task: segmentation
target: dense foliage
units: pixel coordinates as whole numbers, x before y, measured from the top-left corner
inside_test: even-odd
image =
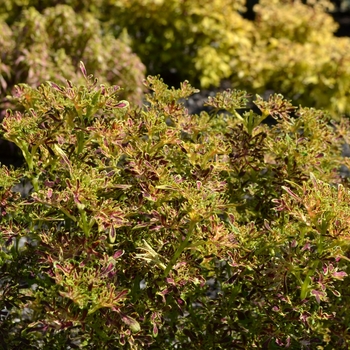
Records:
[[[88,69],[99,72],[105,81],[110,84],[117,84],[125,86],[123,93],[129,100],[137,103],[141,102],[143,90],[142,81],[145,71],[144,66],[136,55],[132,53],[130,47],[120,39],[115,39],[111,34],[103,33],[99,21],[90,13],[77,13],[70,7],[65,4],[47,8],[40,14],[33,6],[23,10],[15,17],[13,22],[0,20],[0,92],[3,97],[0,100],[0,111],[2,116],[8,104],[6,95],[10,93],[15,85],[19,83],[27,83],[35,88],[44,81],[53,80],[64,83],[66,78],[77,83],[81,78],[76,69],[80,60],[84,60]]]
[[[1,227],[0,277],[2,291],[0,295],[0,340],[4,349],[115,349],[120,347],[134,349],[186,348],[217,349],[288,348],[297,349],[345,348],[350,342],[348,331],[349,279],[346,271],[349,259],[349,185],[337,172],[340,163],[349,161],[341,158],[341,143],[349,140],[349,121],[333,122],[326,112],[302,107],[296,108],[280,95],[272,95],[267,102],[257,96],[254,102],[262,113],[242,112],[250,98],[244,91],[225,91],[207,100],[213,112],[190,116],[181,101],[196,91],[185,81],[178,90],[169,88],[158,78],[148,77],[144,85],[151,91],[142,109],[118,98],[118,87],[101,85],[86,73],[85,66],[80,64],[86,83],[78,86],[69,82],[64,86],[51,82],[34,89],[26,85],[18,86],[12,103],[17,104],[17,111],[8,111],[2,124],[3,136],[21,148],[26,161],[24,168],[16,170],[2,166],[0,179]],[[14,191],[24,176],[34,187],[26,197]],[[260,123],[269,116],[275,118],[276,124],[269,127]]]
[[[343,144],[350,144],[350,123],[340,115],[350,111],[350,40],[333,36],[337,26],[329,14],[330,0],[261,0],[254,7],[254,20],[245,19],[245,0],[82,0],[4,0],[0,10],[0,136],[18,147],[26,162],[18,169],[0,165],[0,348],[5,349],[253,349],[346,349],[350,344],[348,307],[350,300],[348,268],[350,256],[349,219],[350,181],[339,172],[341,165],[350,166],[350,160],[341,156]],[[144,76],[146,72],[190,80],[207,89],[229,81],[232,87],[260,93],[273,91],[267,99],[238,90],[226,90],[207,98],[207,111],[195,116],[184,107],[184,100],[197,92],[187,80],[171,90],[158,76]],[[101,83],[86,71],[101,75]]]

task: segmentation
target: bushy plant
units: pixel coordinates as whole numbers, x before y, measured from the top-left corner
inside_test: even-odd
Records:
[[[349,48],[350,42],[349,38],[337,38],[333,35],[338,26],[326,11],[332,10],[332,5],[328,0],[317,1],[285,0],[261,1],[254,7],[255,19],[250,21],[243,18],[245,1],[239,0],[222,0],[210,1],[204,0],[193,2],[176,0],[166,1],[131,0],[116,0],[109,2],[108,11],[99,16],[117,36],[126,28],[132,39],[132,47],[146,65],[149,73],[167,75],[200,83],[203,88],[218,87],[222,80],[229,80],[235,88],[242,88],[262,94],[268,89],[284,94],[297,103],[311,107],[328,109],[334,116],[344,113],[349,114]]]
[[[172,73],[179,79],[189,79],[194,82],[200,81],[203,87],[220,85],[220,81],[231,76],[233,67],[238,64],[239,56],[249,52],[252,45],[253,24],[243,18],[241,14],[245,9],[245,0],[217,0],[213,1],[203,0],[195,2],[177,0],[163,1],[135,0],[114,0],[110,2],[108,14],[115,14],[111,16],[102,16],[102,20],[112,27],[117,37],[125,27],[132,39],[132,47],[146,65],[149,73],[154,74],[168,75]]]
[[[34,7],[37,11],[42,12],[47,8],[52,7],[59,5],[68,5],[77,12],[96,12],[102,9],[102,7],[105,3],[105,0],[97,0],[93,1],[85,0],[3,0],[2,5],[0,9],[0,18],[4,19],[10,25],[17,21],[22,11],[31,7]]]
[[[82,85],[47,83],[35,89],[25,85],[18,86],[13,100],[19,108],[8,112],[2,124],[3,136],[20,148],[27,163],[22,169],[16,170],[2,166],[0,180],[1,211],[0,296],[0,340],[9,348],[44,349],[189,348],[216,349],[281,348],[343,348],[350,342],[348,333],[349,317],[346,307],[349,303],[347,266],[349,260],[348,209],[349,193],[347,182],[339,176],[337,169],[343,161],[340,155],[341,143],[349,139],[348,122],[333,123],[325,112],[301,107],[296,108],[280,95],[274,95],[266,102],[258,96],[254,102],[262,113],[241,112],[250,97],[243,91],[226,91],[208,100],[213,112],[190,115],[180,101],[196,91],[186,80],[178,90],[169,88],[158,78],[148,77],[144,85],[151,91],[142,110],[118,98],[119,89],[115,86],[98,85],[80,64],[86,83]],[[24,176],[34,187],[27,196],[13,191]],[[270,115],[277,120],[270,128],[261,122]]]
[[[349,38],[336,38],[333,33],[337,30],[337,25],[329,14],[325,13],[323,7],[313,7],[307,6],[299,1],[262,1],[255,7],[256,17],[255,21],[256,39],[250,55],[243,63],[243,81],[247,82],[246,87],[254,87],[255,91],[261,92],[267,88],[276,91],[281,92],[303,105],[328,109],[334,116],[344,113],[349,114],[349,70],[348,66],[350,42]]]
[[[13,13],[14,18],[10,21],[8,17],[0,22],[0,44],[1,48],[0,65],[0,91],[3,97],[0,102],[0,111],[4,112],[8,104],[6,96],[16,84],[24,82],[36,88],[42,81],[53,80],[63,83],[62,76],[78,84],[81,78],[76,69],[80,60],[84,60],[88,69],[99,72],[108,84],[116,84],[126,86],[121,95],[136,103],[141,103],[143,92],[142,80],[145,72],[144,66],[126,43],[102,31],[99,21],[90,13],[77,13],[67,5],[56,5],[58,6],[46,8],[41,14],[33,7],[28,7]],[[7,5],[16,6],[11,2]]]

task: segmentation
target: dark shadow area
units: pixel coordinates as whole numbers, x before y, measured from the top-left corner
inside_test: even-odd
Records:
[[[340,37],[349,37],[350,35],[350,12],[346,11],[348,12],[337,12],[332,14],[332,16],[339,26],[338,30],[335,32],[335,36]]]
[[[24,159],[19,148],[16,145],[11,142],[7,141],[3,139],[0,139],[0,165],[10,166],[11,165],[15,167],[16,168],[21,167],[24,163]]]

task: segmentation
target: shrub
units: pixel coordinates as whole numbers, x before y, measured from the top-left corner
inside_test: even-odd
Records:
[[[334,116],[344,113],[349,114],[348,91],[349,71],[348,66],[350,42],[349,38],[336,38],[333,34],[338,27],[330,15],[325,13],[322,7],[309,7],[298,1],[294,2],[288,1],[260,1],[259,5],[255,6],[256,16],[255,25],[257,38],[250,57],[245,59],[243,71],[244,75],[243,81],[248,81],[246,87],[254,87],[256,91],[261,92],[266,88],[283,93],[303,105],[328,109]]]
[[[148,77],[144,84],[152,93],[147,96],[147,104],[141,109],[119,99],[117,86],[108,87],[87,76],[85,66],[80,64],[86,81],[84,85],[46,83],[35,89],[25,85],[18,85],[14,99],[19,109],[8,112],[2,124],[4,137],[13,142],[22,150],[26,163],[24,168],[15,170],[2,166],[0,179],[1,227],[0,279],[2,287],[0,306],[3,316],[0,325],[1,342],[9,348],[58,349],[63,348],[114,349],[120,346],[133,349],[186,348],[220,349],[265,347],[273,349],[285,346],[296,349],[320,346],[343,348],[349,341],[348,328],[349,316],[345,306],[349,303],[347,266],[349,260],[348,209],[349,193],[347,181],[339,176],[337,168],[343,161],[340,155],[341,143],[349,138],[348,121],[333,122],[325,112],[302,107],[296,108],[280,95],[273,95],[267,102],[257,97],[254,102],[262,113],[240,112],[250,97],[243,91],[226,91],[208,100],[213,112],[190,115],[179,100],[196,92],[187,81],[178,89],[170,89],[158,78]],[[15,192],[16,185],[24,177],[31,181],[33,189],[27,196]],[[260,123],[269,116],[276,118],[276,125],[269,127]]]
[[[71,7],[65,5],[59,5],[55,7],[46,8],[41,14],[33,7],[26,8],[21,11],[13,12],[14,17],[12,21],[7,18],[9,24],[4,20],[0,21],[0,44],[2,48],[0,60],[0,91],[5,97],[17,83],[25,83],[37,88],[42,81],[53,80],[64,84],[63,76],[76,83],[81,79],[77,73],[76,68],[80,60],[84,60],[88,69],[92,71],[98,70],[107,83],[125,86],[122,96],[136,103],[141,103],[143,92],[142,80],[144,76],[144,66],[126,43],[102,31],[99,21],[88,13],[75,13]],[[0,110],[4,112],[9,103],[4,97],[0,103]],[[6,6],[15,5],[12,1]]]
[[[102,17],[103,21],[109,24],[117,37],[125,27],[132,39],[132,47],[147,67],[149,73],[154,74],[168,75],[172,72],[180,79],[189,79],[195,82],[200,81],[203,87],[218,86],[221,80],[231,76],[234,65],[238,63],[240,55],[249,54],[252,45],[253,25],[239,14],[244,11],[244,0],[218,0],[214,1],[200,0],[195,3],[187,1],[174,0],[166,1],[132,0],[119,0],[110,2],[109,15]],[[119,18],[116,23],[115,18]]]
[[[344,113],[349,114],[349,48],[350,42],[349,38],[337,38],[333,35],[338,26],[326,11],[332,9],[330,1],[295,1],[289,0],[261,1],[254,8],[255,18],[252,22],[243,18],[245,0],[220,0],[212,1],[202,0],[195,3],[177,0],[165,1],[131,0],[116,0],[111,2],[106,15],[100,18],[114,30],[116,37],[126,28],[132,39],[132,47],[147,67],[149,73],[174,76],[180,79],[189,79],[194,83],[200,83],[202,88],[218,87],[223,80],[229,80],[234,88],[245,89],[262,94],[267,90],[278,92],[305,106],[328,109],[334,116]]]

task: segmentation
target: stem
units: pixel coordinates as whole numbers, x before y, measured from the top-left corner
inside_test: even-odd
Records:
[[[233,110],[232,113],[234,116],[242,122],[244,122],[244,118],[235,110]]]
[[[164,277],[168,277],[167,276],[184,250],[188,245],[189,240],[191,236],[196,223],[195,221],[191,221],[189,227],[186,237],[180,245],[171,259],[164,272]]]
[[[84,209],[79,209],[80,216],[82,220],[83,226],[83,230],[86,237],[88,238],[90,234],[90,228],[87,222],[87,217],[86,213]]]
[[[77,154],[79,155],[82,151],[84,147],[84,133],[81,131],[80,130],[77,134],[77,139],[78,143]]]
[[[20,147],[22,151],[22,153],[24,157],[30,171],[33,171],[33,157],[31,153],[26,150],[25,145],[23,147],[21,143],[16,143],[16,145]]]
[[[31,179],[32,181],[33,188],[35,192],[38,192],[39,188],[38,176],[35,176]]]
[[[60,210],[69,218],[74,222],[75,222],[77,221],[75,217],[69,213],[66,209],[61,207],[61,208],[58,209]]]

